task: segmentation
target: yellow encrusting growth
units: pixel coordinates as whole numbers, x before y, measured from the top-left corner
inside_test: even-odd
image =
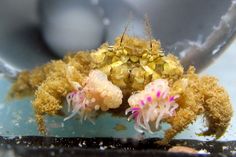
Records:
[[[177,133],[183,130],[191,123],[197,118],[197,116],[204,113],[207,118],[208,122],[208,131],[201,133],[204,135],[214,135],[218,138],[223,135],[228,126],[230,121],[232,117],[233,111],[228,94],[223,88],[218,85],[217,79],[213,77],[207,76],[199,77],[195,72],[195,67],[190,67],[187,72],[187,73],[183,75],[181,79],[180,79],[174,83],[172,89],[172,93],[181,94],[177,102],[180,106],[176,113],[176,116],[170,118],[166,120],[172,126],[165,134],[165,139],[160,142],[165,144],[169,142]]]
[[[74,83],[80,84],[82,88],[86,87],[86,81],[91,71],[98,70],[107,75],[108,80],[115,86],[123,92],[123,98],[127,98],[137,91],[143,90],[147,84],[158,79],[164,79],[168,81],[170,91],[170,95],[178,95],[179,97],[175,100],[178,105],[174,115],[163,120],[171,124],[171,128],[166,131],[164,139],[157,143],[167,144],[175,135],[183,130],[198,117],[196,116],[204,113],[209,123],[209,129],[202,135],[214,135],[218,138],[224,133],[229,124],[232,114],[232,107],[227,93],[223,88],[219,86],[217,81],[214,77],[208,76],[201,77],[196,74],[194,67],[191,67],[185,72],[178,58],[171,54],[165,55],[159,41],[155,40],[149,41],[125,35],[116,39],[114,45],[103,44],[96,50],[89,52],[80,51],[74,54],[70,54],[66,56],[62,60],[52,61],[40,67],[37,67],[33,70],[20,73],[16,81],[13,85],[9,95],[12,97],[20,97],[32,93],[35,97],[32,103],[35,110],[36,119],[39,129],[42,133],[46,133],[46,128],[43,117],[45,115],[54,115],[61,111],[66,96],[70,93],[74,91]],[[101,104],[95,110],[108,111],[111,109],[121,108],[119,103],[109,103],[109,101],[114,100],[115,95],[110,95],[112,96],[105,100],[108,105]],[[93,97],[93,91],[88,93],[92,94],[88,97]],[[88,104],[84,103],[85,108]]]

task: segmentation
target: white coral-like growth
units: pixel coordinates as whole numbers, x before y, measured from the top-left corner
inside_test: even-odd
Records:
[[[175,101],[175,99],[179,96],[171,96],[169,92],[169,90],[168,81],[163,79],[158,79],[154,81],[145,86],[144,90],[131,96],[128,100],[129,106],[131,107],[126,110],[126,114],[131,113],[131,114],[128,119],[128,120],[133,119],[135,120],[135,129],[140,132],[147,131],[149,131],[151,134],[153,129],[158,130],[161,120],[170,117],[174,115],[175,111],[178,107],[178,105]]]
[[[81,118],[81,120],[85,120],[87,119],[91,120],[91,116],[93,116],[96,110],[99,110],[106,111],[109,109],[117,108],[121,105],[123,96],[121,91],[120,88],[112,84],[107,78],[106,74],[98,70],[94,70],[92,71],[91,71],[88,77],[85,82],[85,86],[83,87],[79,84],[75,82],[72,82],[73,86],[75,86],[75,91],[72,92],[68,94],[66,98],[68,105],[68,110],[70,110],[71,105],[72,107],[72,114],[67,117],[63,120],[67,120],[74,116],[74,115],[79,114]]]

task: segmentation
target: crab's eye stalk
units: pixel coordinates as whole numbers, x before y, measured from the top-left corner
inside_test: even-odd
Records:
[[[178,105],[175,101],[176,98],[178,98],[178,95],[174,96],[170,95],[169,92],[169,88],[167,80],[159,79],[148,84],[143,91],[140,92],[131,96],[128,100],[129,106],[131,107],[126,110],[126,114],[131,113],[131,114],[128,118],[128,120],[133,119],[135,120],[135,129],[140,132],[147,131],[151,133],[154,131],[158,130],[160,122],[164,119],[170,117],[174,115],[175,111],[178,107]]]
[[[97,110],[107,111],[108,109],[112,109],[117,108],[121,105],[122,101],[122,96],[123,98],[122,91],[118,87],[114,85],[108,80],[106,75],[102,72],[98,70],[95,70],[91,71],[87,79],[86,80],[84,88],[79,85],[76,86],[80,87],[68,94],[67,94],[66,98],[68,106],[68,110],[70,111],[72,106],[72,113],[67,117],[63,120],[67,120],[71,118],[77,114],[80,116],[81,120],[85,120],[87,119],[93,122],[92,119],[96,113]]]

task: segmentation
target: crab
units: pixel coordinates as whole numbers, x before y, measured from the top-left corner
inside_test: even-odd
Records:
[[[110,45],[106,43],[102,45],[96,50],[88,51],[81,51],[67,55],[61,60],[55,60],[29,71],[24,71],[19,74],[11,90],[9,95],[14,98],[25,96],[31,94],[35,95],[32,103],[34,108],[36,121],[40,132],[46,134],[47,130],[44,121],[44,115],[56,115],[60,113],[64,105],[68,105],[68,110],[73,112],[63,120],[68,120],[78,114],[83,121],[87,119],[93,122],[94,115],[99,112],[107,112],[117,110],[128,115],[128,120],[135,120],[135,129],[140,132],[148,132],[152,133],[160,129],[159,125],[162,121],[169,123],[171,127],[166,131],[163,139],[156,143],[163,144],[168,144],[173,137],[184,129],[191,123],[195,121],[198,115],[204,114],[208,122],[208,130],[204,131],[201,135],[212,135],[218,138],[222,136],[230,123],[233,111],[228,94],[218,83],[217,78],[210,76],[200,76],[196,73],[195,68],[191,66],[185,71],[177,57],[171,54],[165,54],[159,41],[153,39],[147,40],[122,34],[124,35],[117,37],[114,44]],[[127,103],[128,102],[129,107],[121,111]],[[67,103],[64,103],[65,99]]]

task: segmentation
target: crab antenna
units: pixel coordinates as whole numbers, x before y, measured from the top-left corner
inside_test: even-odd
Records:
[[[120,47],[123,41],[124,37],[124,36],[129,26],[129,23],[126,24],[128,25],[126,25],[121,37],[120,42]]]
[[[146,31],[148,38],[149,36],[150,46],[151,50],[152,48],[152,31],[150,19],[147,14],[146,14],[144,18],[145,22],[145,33]]]
[[[127,31],[130,24],[130,23],[132,16],[132,12],[129,13],[128,21],[122,34],[120,41],[120,47],[122,43],[123,42],[124,36]]]

